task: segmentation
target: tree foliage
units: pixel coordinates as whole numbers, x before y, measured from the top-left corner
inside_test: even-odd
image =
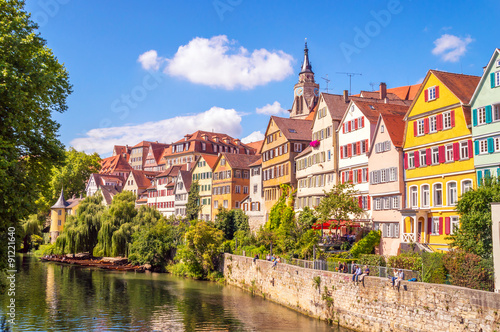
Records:
[[[223,232],[226,239],[231,240],[234,238],[236,232],[241,231],[245,233],[249,233],[250,227],[249,229],[248,217],[242,210],[238,209],[226,210],[228,209],[221,208],[216,216],[215,221],[215,227]]]
[[[379,245],[381,237],[381,232],[379,231],[372,230],[361,240],[354,244],[350,251],[351,255],[355,258],[359,258],[363,254],[373,254],[375,247]]]
[[[486,260],[475,254],[459,250],[455,250],[445,254],[443,257],[443,263],[450,276],[450,280],[453,285],[477,289],[489,291],[493,291],[493,275],[491,267],[491,261]]]
[[[490,203],[500,201],[500,182],[495,178],[484,183],[476,189],[465,193],[458,202],[457,209],[460,215],[460,227],[454,234],[450,235],[451,242],[451,246],[456,247],[466,252],[473,253],[487,259],[492,258],[492,232],[491,209]]]
[[[325,222],[329,220],[335,220],[338,224],[342,221],[349,221],[362,215],[363,211],[355,197],[358,193],[354,186],[350,181],[345,183],[339,183],[333,186],[329,193],[325,191],[326,196],[322,198],[319,205],[316,209],[319,220]]]
[[[67,109],[66,100],[71,91],[71,87],[66,70],[46,45],[46,42],[37,31],[37,25],[30,19],[29,15],[24,9],[24,0],[0,0],[0,65],[1,69],[0,84],[0,195],[2,202],[0,206],[0,241],[7,244],[7,227],[18,228],[19,222],[35,211],[35,202],[44,186],[51,169],[63,159],[63,145],[58,139],[59,124],[52,117],[53,112],[63,112]],[[0,269],[5,268],[7,245],[0,249]]]
[[[200,200],[199,187],[198,181],[197,180],[192,182],[188,195],[188,200],[186,204],[186,217],[188,221],[195,220],[197,220],[202,207],[201,204]]]

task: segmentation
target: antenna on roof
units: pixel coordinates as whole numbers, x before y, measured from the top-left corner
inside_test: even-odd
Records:
[[[370,82],[369,85],[371,86],[372,90],[373,92],[374,90],[374,86],[377,84],[373,82]]]
[[[321,77],[324,81],[325,79],[326,85],[326,93],[330,92],[329,91],[328,85],[330,81],[332,80],[328,79],[328,74],[325,75],[326,77],[327,78]]]
[[[348,76],[349,78],[349,95],[351,95],[351,84],[352,76],[359,75],[361,76],[363,74],[359,73],[355,73],[341,72],[337,72],[337,74],[344,74]]]

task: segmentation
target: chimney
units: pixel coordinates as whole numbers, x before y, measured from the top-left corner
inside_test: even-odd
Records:
[[[344,90],[343,93],[344,102],[347,103],[348,103],[349,99],[348,92],[348,90]]]
[[[379,95],[380,93],[379,99],[383,100],[384,99],[387,97],[387,90],[386,83],[382,82],[380,84]]]

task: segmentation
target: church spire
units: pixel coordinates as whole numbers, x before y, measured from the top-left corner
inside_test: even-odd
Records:
[[[304,60],[302,64],[301,71],[299,74],[306,73],[306,72],[313,73],[312,71],[312,67],[309,61],[308,51],[307,42],[307,38],[305,42],[304,55]]]

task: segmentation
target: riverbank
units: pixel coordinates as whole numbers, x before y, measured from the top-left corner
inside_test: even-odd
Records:
[[[66,255],[51,255],[49,256],[44,256],[40,257],[40,261],[51,262],[56,262],[64,264],[72,265],[76,265],[88,267],[94,267],[103,269],[121,271],[125,271],[144,272],[151,269],[150,265],[135,266],[129,263],[128,259],[124,258],[100,257],[92,258],[88,256],[81,256],[75,255],[75,257],[70,256]]]

